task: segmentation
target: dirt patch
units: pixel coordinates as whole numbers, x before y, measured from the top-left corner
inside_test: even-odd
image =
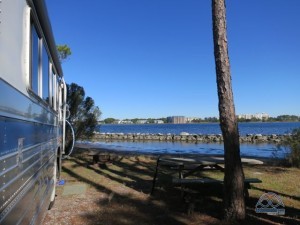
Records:
[[[88,150],[81,151],[77,149],[74,155],[63,163],[63,171],[60,178],[65,180],[65,184],[57,187],[57,194],[56,201],[53,208],[48,211],[44,220],[44,225],[56,225],[65,224],[80,225],[84,224],[89,225],[134,225],[138,224],[147,225],[189,225],[204,224],[211,225],[222,224],[222,197],[215,193],[207,194],[197,194],[190,197],[182,198],[181,191],[177,188],[171,187],[167,185],[159,185],[155,190],[154,195],[150,195],[153,177],[156,164],[156,157],[149,155],[116,154],[110,153],[110,161],[105,163],[93,164],[93,160]],[[258,215],[254,211],[256,202],[261,194],[270,189],[267,183],[263,182],[263,184],[254,184],[254,189],[250,190],[250,198],[247,204],[247,219],[244,224],[300,224],[299,216],[300,214],[300,199],[297,199],[297,190],[289,190],[283,200],[287,202],[286,207],[288,215],[279,217],[279,216]],[[269,170],[264,166],[260,166],[256,168],[245,168],[247,174],[251,174],[258,173],[259,178],[264,180],[264,177],[278,176],[278,170]],[[291,176],[300,176],[300,170],[283,169],[284,174],[291,174]],[[78,186],[82,192],[77,192],[73,190],[66,194],[66,187]],[[294,195],[295,199],[285,200]],[[283,189],[280,193],[285,193]]]

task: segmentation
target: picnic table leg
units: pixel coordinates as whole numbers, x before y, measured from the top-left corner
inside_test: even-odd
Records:
[[[95,155],[97,154],[93,155],[93,164],[97,164],[99,161],[99,155]]]
[[[182,179],[183,177],[183,172],[182,174],[183,169],[183,165],[179,165],[178,171],[179,173],[179,179]]]
[[[245,199],[249,199],[249,193],[248,189],[250,189],[251,188],[249,183],[245,183],[244,186],[244,193]]]
[[[179,165],[178,172],[179,170],[179,179],[185,178],[184,177],[184,176],[182,172],[184,168],[183,169],[184,166],[183,165]],[[181,198],[185,197],[184,196],[184,185],[182,184],[180,184],[181,194]]]
[[[188,172],[184,173],[181,178],[185,178],[189,176],[198,171],[204,170],[202,169],[206,166],[204,165],[199,165],[201,166],[197,166],[197,167],[193,169]]]
[[[224,167],[221,166],[217,164],[213,166],[218,170],[223,171],[221,172],[225,172],[225,171]]]
[[[150,195],[152,195],[154,192],[156,182],[158,170],[159,164],[160,155],[157,160],[156,168],[155,171],[153,179],[152,187]]]

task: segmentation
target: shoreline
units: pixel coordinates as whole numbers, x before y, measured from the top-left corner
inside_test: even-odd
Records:
[[[97,133],[90,139],[93,141],[102,140],[106,141],[108,140],[113,141],[111,140],[130,141],[154,141],[171,142],[175,142],[208,143],[223,143],[223,136],[220,134],[204,134],[206,135],[198,134],[190,134],[183,131],[180,135],[170,134],[165,134],[157,133],[159,134],[137,133]],[[269,135],[257,134],[248,134],[244,136],[240,136],[240,143],[261,143],[280,144],[289,134],[280,135],[274,134]]]
[[[144,156],[156,159],[161,156],[182,157],[191,157],[195,156],[200,157],[222,157],[225,155],[221,154],[214,154],[192,153],[169,153],[171,152],[165,153],[146,152],[138,151],[133,151],[123,150],[113,149],[101,147],[92,147],[86,144],[76,144],[74,148],[73,154],[84,153],[90,155],[96,154],[100,154],[102,153],[114,156],[122,156],[133,157]],[[246,158],[259,160],[264,162],[263,163],[267,165],[271,164],[273,165],[281,162],[285,159],[281,158],[268,157],[260,156],[249,156],[245,155],[245,156],[241,155],[241,158]]]

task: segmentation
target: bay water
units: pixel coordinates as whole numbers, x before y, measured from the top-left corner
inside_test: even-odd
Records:
[[[224,148],[222,143],[194,143],[172,142],[154,142],[115,141],[101,141],[99,142],[78,142],[77,145],[81,145],[83,144],[93,148],[102,148],[117,151],[135,152],[157,154],[216,154],[220,155],[224,154]],[[117,124],[101,125],[97,130],[102,133],[122,133],[126,134],[130,133],[135,134],[139,133],[150,134],[179,134],[182,132],[186,132],[190,134],[221,134],[219,123],[203,123],[199,124],[143,124],[139,125],[135,124]],[[282,135],[291,133],[293,129],[300,128],[300,122],[278,122],[272,123],[266,122],[258,123],[239,123],[239,131],[241,136],[249,134],[261,134],[266,135],[271,134]],[[242,156],[259,157],[267,157],[265,158],[275,157],[282,158],[288,153],[288,149],[272,144],[267,143],[257,144],[243,143],[240,146]]]
[[[126,134],[131,133],[145,133],[156,134],[160,133],[165,134],[179,134],[182,132],[186,132],[190,134],[221,134],[221,131],[219,123],[200,123],[198,124],[105,124],[98,126],[98,131],[102,133],[122,133]],[[249,122],[247,123],[239,123],[239,132],[241,136],[249,134],[264,134],[266,135],[271,134],[275,134],[279,135],[286,134],[292,132],[292,130],[300,127],[300,122]]]

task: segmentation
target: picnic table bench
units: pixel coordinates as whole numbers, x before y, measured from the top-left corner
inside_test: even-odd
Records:
[[[224,172],[224,157],[209,156],[201,157],[195,157],[191,158],[183,157],[185,158],[177,157],[158,157],[155,172],[153,179],[151,194],[153,194],[155,187],[158,175],[160,168],[166,168],[178,172],[178,178],[174,177],[171,180],[172,185],[176,186],[180,185],[183,193],[186,186],[194,185],[223,185],[223,180],[216,179],[204,177],[190,178],[190,176],[194,175],[198,171],[214,170]],[[245,197],[249,197],[248,189],[251,189],[250,183],[261,183],[262,181],[257,178],[245,178],[244,182],[245,184]],[[263,162],[258,160],[246,158],[242,158],[242,163],[252,165],[263,164]]]
[[[210,184],[218,184],[223,185],[224,181],[224,180],[215,179],[207,178],[192,178],[188,179],[184,178],[174,178],[173,177],[172,182],[174,185],[180,185],[182,189],[182,192],[184,192],[184,187],[187,185],[193,185]],[[244,181],[244,193],[246,198],[249,198],[249,193],[248,189],[251,189],[250,183],[262,183],[262,181],[260,179],[256,178],[245,178]]]
[[[110,155],[106,153],[94,153],[96,152],[88,154],[88,155],[92,157],[92,163],[94,164],[101,163],[105,163],[109,161],[110,161]]]

